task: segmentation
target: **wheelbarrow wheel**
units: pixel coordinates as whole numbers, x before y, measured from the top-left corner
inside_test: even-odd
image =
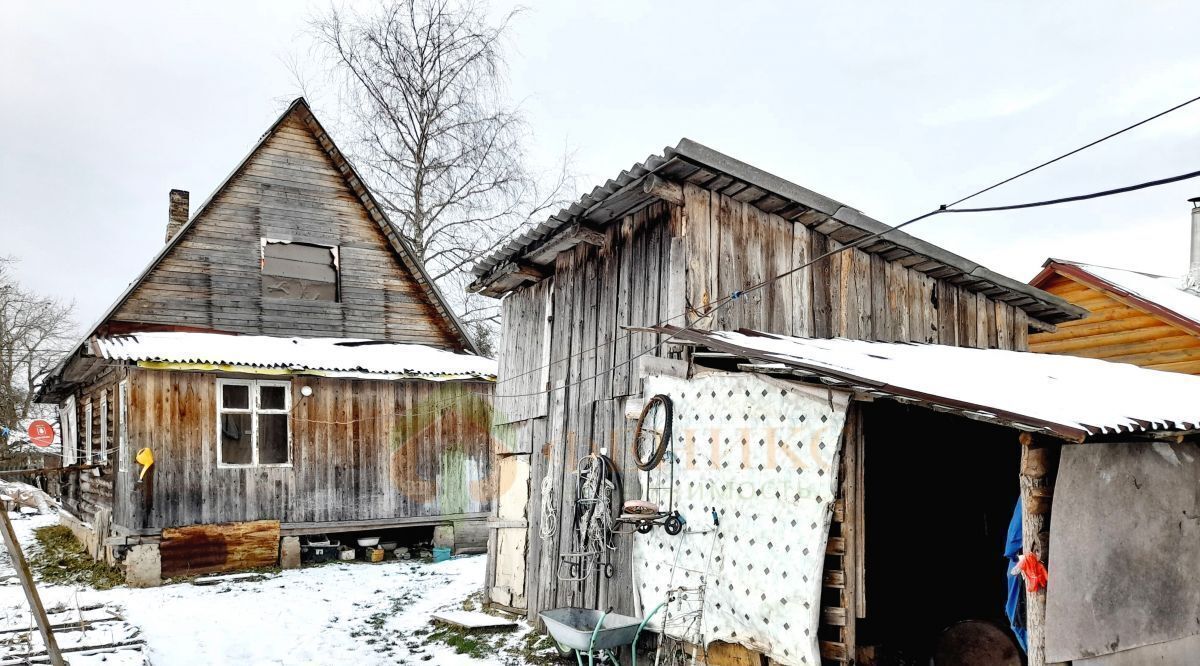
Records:
[[[572,649],[564,646],[556,641],[554,641],[554,648],[560,660],[574,662],[575,651]]]
[[[652,523],[648,521],[641,521],[637,523],[637,532],[643,534],[648,534],[652,531],[653,527]]]

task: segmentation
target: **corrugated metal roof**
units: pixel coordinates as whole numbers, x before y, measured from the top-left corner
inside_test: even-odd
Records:
[[[789,337],[752,331],[710,332],[662,327],[681,339],[760,363],[795,370],[830,384],[841,384],[878,396],[893,397],[962,413],[967,416],[1045,431],[1077,442],[1094,435],[1156,431],[1200,430],[1200,377],[1145,369],[1131,365],[1070,356],[935,345]]]
[[[794,222],[801,220],[842,243],[849,243],[868,235],[886,231],[886,236],[862,244],[863,251],[902,261],[934,277],[946,279],[968,290],[986,293],[1022,309],[1038,319],[1053,323],[1079,318],[1086,312],[1062,299],[998,273],[901,231],[888,231],[891,227],[839,202],[685,138],[676,146],[664,148],[662,155],[652,155],[582,196],[577,202],[511,239],[471,268],[476,279],[470,288],[494,295],[512,288],[509,284],[489,290],[490,283],[521,261],[530,261],[540,247],[571,224],[582,220],[603,225],[655,200],[641,188],[645,176],[652,174],[675,182],[689,182],[732,197]],[[552,257],[532,263],[548,264]]]
[[[91,354],[104,359],[137,362],[155,362],[181,364],[202,364],[373,376],[377,378],[396,379],[407,377],[440,380],[465,379],[495,380],[497,370],[495,361],[477,356],[452,352],[422,345],[339,338],[289,338],[266,336],[242,336],[185,332],[147,332],[93,338],[90,345]]]

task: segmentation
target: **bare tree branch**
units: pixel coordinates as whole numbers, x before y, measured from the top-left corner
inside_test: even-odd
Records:
[[[351,128],[350,156],[361,169],[398,230],[421,256],[431,274],[477,338],[494,336],[499,311],[494,300],[465,293],[468,268],[506,241],[515,229],[563,205],[574,186],[567,158],[551,179],[527,169],[525,148],[531,133],[520,111],[506,99],[504,42],[518,9],[489,21],[487,6],[468,0],[386,0],[380,8],[364,12],[334,8],[310,21],[312,35],[329,65],[330,78],[337,88],[344,122]]]
[[[0,426],[17,427],[32,416],[36,408],[33,402],[35,387],[58,362],[73,341],[75,327],[71,317],[73,306],[53,299],[39,296],[25,289],[17,281],[11,269],[16,260],[0,257]],[[7,457],[13,453],[11,438],[0,438],[0,455]]]

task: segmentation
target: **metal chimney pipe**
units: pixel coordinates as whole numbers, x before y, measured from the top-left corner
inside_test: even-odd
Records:
[[[1191,219],[1190,256],[1189,269],[1183,285],[1186,289],[1200,293],[1200,196],[1188,200],[1193,204]]]

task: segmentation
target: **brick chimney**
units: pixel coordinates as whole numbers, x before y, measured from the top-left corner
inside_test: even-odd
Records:
[[[189,211],[189,192],[176,189],[172,189],[169,194],[169,219],[166,231],[165,241],[169,241],[182,227],[188,221]]]

